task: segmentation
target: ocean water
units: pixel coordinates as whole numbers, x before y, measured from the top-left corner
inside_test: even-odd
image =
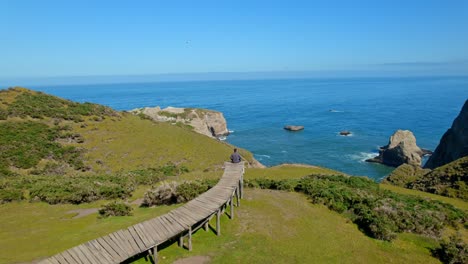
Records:
[[[468,96],[468,77],[419,77],[417,78],[363,78],[341,79],[310,79],[222,81],[168,82],[85,85],[35,86],[30,88],[76,101],[97,103],[109,106],[118,110],[128,110],[148,106],[166,106],[207,108],[223,112],[228,124],[228,129],[234,132],[226,138],[228,142],[251,151],[259,161],[268,166],[272,166],[283,163],[302,163],[322,166],[342,171],[352,175],[366,175],[379,181],[393,169],[383,165],[363,162],[364,160],[377,154],[379,146],[386,145],[390,136],[398,129],[409,129],[415,134],[419,147],[434,150],[443,134],[451,125]],[[305,130],[297,132],[290,132],[283,129],[284,125],[303,125]],[[347,137],[338,135],[341,130],[349,130],[353,134]]]

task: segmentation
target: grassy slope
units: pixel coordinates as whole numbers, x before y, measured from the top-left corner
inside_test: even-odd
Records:
[[[168,162],[181,163],[196,171],[211,170],[222,167],[223,161],[227,161],[232,150],[229,146],[220,143],[215,140],[180,127],[165,123],[157,123],[147,120],[143,120],[136,116],[126,114],[119,120],[113,121],[109,119],[99,122],[93,122],[83,128],[78,123],[73,129],[83,136],[85,142],[79,145],[91,151],[86,154],[88,164],[97,172],[114,172],[120,170],[130,170],[147,167],[155,167],[163,165]],[[97,160],[101,160],[103,165],[96,163]]]
[[[156,208],[137,208],[135,205],[134,215],[129,217],[116,217],[105,219],[98,219],[97,212],[81,218],[71,219],[77,213],[67,213],[72,210],[88,208],[98,208],[104,201],[99,202],[80,205],[50,205],[43,203],[14,202],[0,205],[0,222],[2,223],[0,231],[0,263],[10,263],[31,261],[40,259],[54,254],[84,242],[137,223],[157,216],[165,213],[175,206],[164,206]]]
[[[439,263],[436,259],[430,256],[429,248],[434,247],[434,243],[429,239],[418,236],[406,234],[402,235],[392,243],[375,240],[368,237],[358,230],[355,225],[347,221],[344,217],[321,206],[311,204],[303,194],[251,189],[246,189],[246,195],[240,207],[235,209],[235,219],[229,220],[227,216],[223,216],[221,226],[222,234],[219,238],[213,233],[200,230],[193,236],[193,251],[189,252],[178,247],[175,243],[160,252],[160,263],[171,263],[176,259],[192,256],[201,255],[210,256],[213,263],[245,263],[248,259],[248,263],[399,263]],[[141,258],[136,263],[150,263]]]

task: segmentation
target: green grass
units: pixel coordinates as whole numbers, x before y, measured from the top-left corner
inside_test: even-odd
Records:
[[[168,123],[157,123],[147,120],[143,120],[136,116],[126,115],[119,120],[106,119],[101,122],[93,122],[84,127],[76,125],[74,129],[84,138],[84,143],[79,144],[90,151],[85,155],[94,172],[102,172],[139,169],[147,167],[154,167],[161,166],[169,162],[186,166],[191,171],[197,171],[201,173],[221,168],[224,161],[228,161],[232,151],[231,147],[208,137]],[[97,160],[103,161],[98,165]]]
[[[72,210],[90,208],[100,208],[106,201],[97,202],[80,205],[50,205],[43,203],[16,202],[0,205],[0,221],[2,224],[0,230],[0,263],[10,263],[31,261],[50,256],[87,241],[102,236],[145,220],[151,219],[167,212],[176,207],[174,206],[163,206],[155,208],[140,208],[134,205],[133,216],[115,217],[111,217],[103,219],[98,218],[98,212],[81,218],[73,219],[76,214],[66,212]]]
[[[246,189],[246,195],[239,208],[235,207],[235,218],[230,220],[224,215],[221,222],[221,229],[222,235],[218,237],[213,233],[200,230],[193,236],[193,251],[190,252],[173,244],[159,252],[160,263],[171,263],[175,260],[192,256],[209,256],[213,263],[364,263],[399,263],[439,263],[437,259],[431,257],[429,249],[436,247],[437,243],[429,238],[408,234],[399,235],[395,241],[390,243],[369,238],[360,232],[355,225],[342,216],[329,210],[322,206],[311,204],[304,195],[296,193],[253,189]],[[135,263],[150,263],[141,258]]]
[[[289,179],[298,179],[311,174],[318,175],[344,175],[343,173],[329,169],[315,166],[302,165],[296,164],[286,164],[273,167],[261,169],[262,168],[250,168],[246,169],[245,175],[245,179],[272,179],[276,180]]]

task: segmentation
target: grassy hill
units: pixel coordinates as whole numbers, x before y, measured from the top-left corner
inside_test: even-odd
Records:
[[[167,212],[178,205],[164,205],[151,208],[139,206],[139,201],[147,190],[163,181],[181,181],[219,178],[222,174],[222,165],[228,158],[232,150],[231,146],[194,132],[188,127],[150,121],[144,118],[90,103],[81,104],[21,88],[0,91],[0,223],[0,263],[17,263],[33,261],[49,256],[81,243]],[[352,178],[339,172],[314,166],[289,164],[268,168],[247,168],[245,176],[246,185],[270,190],[246,188],[246,197],[240,208],[236,208],[236,218],[232,221],[222,216],[222,237],[215,237],[211,232],[199,231],[194,236],[194,251],[190,253],[172,244],[160,252],[162,263],[170,263],[176,259],[198,254],[208,258],[215,263],[235,263],[247,260],[262,263],[361,262],[384,263],[391,261],[397,263],[438,263],[429,250],[439,246],[439,238],[458,232],[467,240],[466,212],[468,205],[463,201],[375,183],[365,178]],[[133,209],[133,216],[100,218],[96,210],[108,202],[117,200],[128,202]],[[373,227],[391,228],[391,242],[371,238],[361,220],[370,221]],[[240,150],[243,156],[252,163],[252,154],[245,150]],[[437,217],[437,229],[431,230],[432,216]],[[411,219],[404,226],[400,219]],[[134,259],[141,263],[145,259]]]
[[[437,168],[433,170],[428,169],[424,169],[406,164],[401,165],[390,174],[384,181],[384,182],[398,186],[437,194],[449,197],[459,198],[465,201],[468,201],[468,157],[463,157]]]

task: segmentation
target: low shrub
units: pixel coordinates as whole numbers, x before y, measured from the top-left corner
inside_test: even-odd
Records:
[[[202,181],[187,181],[180,184],[174,181],[168,182],[164,182],[155,188],[146,192],[143,201],[142,206],[167,205],[186,202],[191,200],[195,198],[199,195],[205,192],[216,184],[216,181],[212,180],[204,180]]]
[[[201,182],[184,182],[180,184],[179,184],[176,189],[177,203],[181,203],[189,201],[195,198],[199,195],[203,193],[208,190],[208,186],[204,184]]]
[[[129,205],[125,203],[121,202],[112,202],[110,203],[105,205],[98,211],[99,213],[102,217],[117,216],[128,216],[132,215],[132,212],[133,208]]]
[[[451,236],[448,241],[442,241],[439,248],[433,251],[433,255],[438,258],[444,263],[453,264],[463,264],[468,262],[468,246],[462,239],[459,235],[455,236]]]
[[[173,181],[169,182],[164,182],[158,186],[154,189],[150,190],[145,193],[142,205],[147,207],[155,205],[168,205],[172,204],[177,203],[177,197],[176,193],[177,187],[177,182]]]
[[[0,203],[4,203],[8,202],[17,201],[23,200],[24,198],[22,191],[14,188],[10,188],[6,187],[8,188],[0,188]]]

